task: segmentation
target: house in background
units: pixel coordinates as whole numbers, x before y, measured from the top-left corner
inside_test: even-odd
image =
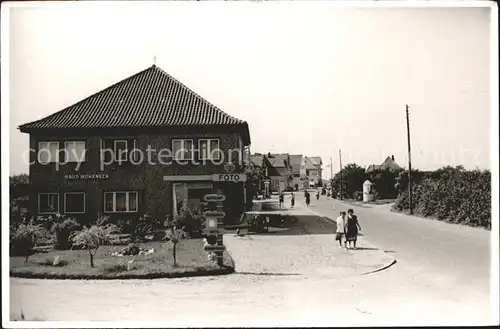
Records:
[[[378,170],[388,170],[394,172],[396,172],[404,170],[404,169],[395,162],[394,155],[390,156],[388,156],[381,165],[377,165],[373,164],[368,166],[365,173],[369,173]]]
[[[295,155],[290,155],[290,159],[292,170],[293,180],[292,184],[293,188],[299,190],[297,189],[302,188],[301,185],[301,178],[300,180],[301,174],[301,168],[303,156],[302,154],[297,154]]]
[[[293,172],[290,160],[290,156],[288,153],[280,154],[274,154],[268,153],[267,158],[272,167],[275,171],[270,176],[270,184],[271,192],[278,192],[281,190],[285,190],[289,189],[293,187],[293,177],[292,172]]]
[[[174,216],[184,204],[190,208],[200,210],[204,194],[217,193],[225,194],[224,209],[227,215],[225,220],[237,219],[244,211],[245,201],[244,174],[241,181],[225,181],[223,173],[237,172],[242,166],[243,150],[251,144],[248,124],[223,112],[161,69],[154,65],[47,117],[19,126],[20,131],[29,135],[30,158],[30,180],[29,213],[33,215],[67,214],[87,223],[95,221],[99,213],[122,219],[136,219],[146,213],[161,218]],[[236,155],[229,155],[230,150],[239,150],[239,158],[230,165],[223,161]],[[140,155],[149,157],[147,150],[150,146],[155,152],[151,153],[152,162],[143,158],[140,162]],[[159,152],[164,150],[171,151],[167,159]]]
[[[304,188],[308,188],[312,182],[316,187],[322,178],[322,162],[321,157],[310,157],[304,156],[302,160],[301,169],[301,177],[304,184]]]
[[[264,154],[256,153],[251,155],[250,154],[249,162],[250,160],[250,165],[255,167],[261,169],[263,173],[263,178],[259,183],[259,191],[264,191],[265,189],[265,181],[270,179],[271,176],[277,176],[278,174],[275,169],[271,164],[268,159]]]

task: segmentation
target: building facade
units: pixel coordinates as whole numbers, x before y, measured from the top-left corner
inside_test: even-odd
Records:
[[[304,156],[302,160],[301,169],[301,177],[305,188],[307,188],[311,185],[317,186],[322,179],[322,162],[321,157],[310,157]]]
[[[245,176],[241,171],[245,150],[250,144],[248,124],[227,114],[205,100],[161,69],[153,66],[113,85],[65,109],[42,119],[19,126],[20,131],[30,134],[30,180],[29,213],[35,215],[66,214],[86,223],[94,222],[99,214],[134,219],[146,213],[154,216],[172,218],[184,205],[195,210],[200,210],[204,194],[218,193],[226,195],[224,203],[227,221],[232,221],[244,211],[245,199]]]
[[[270,187],[272,192],[277,192],[289,190],[293,187],[293,180],[292,167],[290,161],[290,157],[288,153],[280,154],[274,154],[268,153],[267,158],[272,167],[274,171],[270,176]]]

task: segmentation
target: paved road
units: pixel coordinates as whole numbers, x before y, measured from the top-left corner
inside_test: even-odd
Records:
[[[334,218],[342,211],[353,208],[358,216],[366,239],[379,248],[392,254],[397,259],[398,264],[393,271],[403,270],[410,271],[420,277],[422,281],[428,281],[449,297],[462,301],[474,299],[479,301],[483,305],[489,302],[490,294],[490,256],[491,232],[483,229],[474,228],[390,212],[388,206],[370,206],[347,203],[332,199],[321,197],[319,201],[313,198],[309,209],[318,214]],[[303,202],[302,197],[297,197],[298,202]]]
[[[490,324],[490,314],[484,293],[486,272],[481,252],[487,251],[488,233],[472,229],[448,228],[436,222],[424,222],[377,210],[356,207],[366,238],[381,249],[392,251],[399,262],[388,270],[364,276],[355,275],[343,278],[320,276],[234,274],[220,277],[177,279],[163,279],[147,281],[67,281],[11,279],[11,313],[18,313],[21,308],[28,318],[39,317],[46,320],[160,321],[165,326],[302,326],[383,325],[387,326],[416,325],[471,325]],[[334,214],[348,206],[338,202],[313,199],[311,210]],[[322,234],[331,227],[323,221],[312,219],[310,223],[304,222],[301,229],[295,230],[296,234]],[[456,244],[463,255],[453,249]],[[463,243],[471,245],[470,249],[463,247]]]

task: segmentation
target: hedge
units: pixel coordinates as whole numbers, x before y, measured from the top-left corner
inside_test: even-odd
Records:
[[[412,185],[414,214],[425,217],[430,217],[449,222],[463,224],[470,226],[478,226],[491,229],[491,172],[478,170],[469,171],[465,170],[461,167],[453,168],[447,167],[437,171],[432,175],[428,175],[419,183]],[[394,211],[405,211],[409,210],[409,194],[408,189],[400,193],[393,207]]]

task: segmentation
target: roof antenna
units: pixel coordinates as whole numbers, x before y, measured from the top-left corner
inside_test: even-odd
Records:
[[[154,60],[153,58],[154,64],[152,65],[156,66],[156,56],[154,56]]]

